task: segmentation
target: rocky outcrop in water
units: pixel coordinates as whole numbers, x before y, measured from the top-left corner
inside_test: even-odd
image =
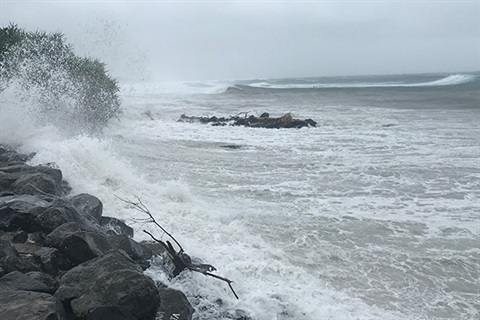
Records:
[[[109,320],[192,319],[193,308],[182,292],[155,284],[153,280],[143,274],[143,270],[149,267],[152,256],[160,254],[168,264],[169,255],[159,243],[137,242],[133,239],[133,230],[120,220],[102,216],[102,203],[97,197],[88,194],[70,195],[70,188],[62,177],[62,172],[52,165],[32,166],[25,164],[31,157],[18,154],[11,149],[0,146],[0,319],[42,319],[55,320],[70,319]]]
[[[317,122],[311,119],[299,120],[301,119],[294,119],[290,112],[278,118],[273,118],[267,113],[263,113],[258,117],[245,113],[243,117],[239,115],[226,117],[218,117],[214,116],[210,117],[203,117],[189,116],[182,114],[178,121],[181,122],[209,124],[213,126],[226,126],[224,125],[242,126],[258,128],[291,128],[316,127]]]

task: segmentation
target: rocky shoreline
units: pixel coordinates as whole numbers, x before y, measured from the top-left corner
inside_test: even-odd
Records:
[[[150,266],[152,257],[161,257],[167,274],[172,258],[162,245],[156,242],[138,242],[133,239],[134,231],[121,220],[111,217],[102,216],[103,204],[94,195],[84,194],[71,195],[68,183],[63,180],[62,172],[53,165],[31,166],[26,164],[31,156],[21,155],[11,148],[0,145],[0,319],[91,320],[141,320],[166,319],[191,320],[194,309],[182,292],[169,288],[161,283],[156,283],[142,272]]]
[[[278,129],[287,129],[294,128],[299,129],[305,127],[316,127],[318,123],[309,118],[302,120],[293,118],[292,114],[288,113],[280,117],[270,117],[270,114],[265,112],[258,116],[251,115],[249,116],[247,112],[233,116],[225,117],[215,117],[217,116],[208,117],[188,116],[184,114],[179,117],[178,122],[196,123],[209,124],[213,126],[224,126],[228,125],[250,127],[255,128]],[[243,116],[239,115],[243,114]]]

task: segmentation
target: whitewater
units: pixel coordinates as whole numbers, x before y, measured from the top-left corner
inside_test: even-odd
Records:
[[[235,299],[225,282],[187,271],[171,280],[155,264],[146,271],[148,275],[184,292],[195,309],[194,319],[241,319],[246,316],[259,320],[382,319],[477,319],[480,315],[480,147],[479,74],[416,75],[244,80],[173,83],[123,84],[121,93],[124,116],[98,136],[70,134],[61,128],[37,125],[31,116],[36,108],[7,92],[2,96],[0,142],[18,147],[22,153],[36,152],[31,164],[56,163],[75,193],[87,192],[100,198],[104,205],[104,215],[122,218],[133,226],[138,240],[148,240],[143,228],[155,232],[164,240],[168,238],[149,226],[135,220],[140,215],[116,197],[134,200],[137,195],[162,225],[179,241],[188,254],[216,267],[217,273],[232,280],[239,299]],[[265,111],[276,117],[291,111],[296,118],[311,118],[319,123],[315,128],[289,129],[268,129],[226,126],[222,127],[176,122],[181,114],[200,116],[229,116],[242,112],[258,115]]]

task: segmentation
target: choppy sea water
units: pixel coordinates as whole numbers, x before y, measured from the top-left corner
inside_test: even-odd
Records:
[[[130,199],[138,196],[167,230],[175,236],[187,253],[215,266],[218,274],[230,278],[240,299],[236,300],[226,283],[187,271],[175,279],[168,279],[156,266],[147,271],[151,276],[185,292],[196,309],[194,319],[237,319],[244,313],[254,319],[475,319],[480,316],[480,121],[479,74],[419,75],[197,82],[193,83],[124,85],[122,93],[124,116],[120,123],[112,125],[102,137],[66,136],[55,128],[35,126],[15,108],[3,109],[4,120],[16,120],[20,125],[4,127],[0,134],[2,141],[20,145],[24,152],[38,152],[32,163],[56,162],[76,192],[94,193],[104,202],[105,214],[128,220],[135,225],[138,239],[148,239],[141,230],[150,227],[132,221],[140,215],[114,196]],[[317,128],[287,129],[267,129],[180,123],[176,121],[181,114],[211,116],[235,115],[241,112],[279,116],[290,111],[296,118],[311,118],[318,122]]]

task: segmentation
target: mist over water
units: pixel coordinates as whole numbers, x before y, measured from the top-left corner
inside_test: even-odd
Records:
[[[196,310],[194,319],[237,319],[244,313],[255,319],[473,319],[479,316],[480,226],[480,169],[478,164],[480,145],[478,74],[463,74],[245,80],[125,85],[122,89],[124,118],[106,129],[102,136],[64,135],[61,128],[38,125],[10,99],[1,99],[2,120],[20,121],[18,127],[7,124],[0,129],[0,141],[19,146],[23,152],[37,152],[31,163],[56,162],[73,188],[73,193],[87,192],[98,196],[104,202],[104,214],[124,219],[134,225],[138,239],[146,239],[141,230],[146,226],[134,223],[133,218],[138,215],[115,197],[131,198],[139,196],[165,228],[175,235],[187,253],[217,267],[218,273],[231,279],[240,299],[236,300],[225,283],[189,271],[170,281],[155,265],[146,272],[151,276],[185,292]],[[319,127],[296,130],[275,130],[239,127],[216,127],[175,122],[180,115],[231,115],[249,111],[251,115],[268,112],[275,117],[291,111],[297,118],[313,118]],[[238,149],[227,149],[224,145],[237,145]]]

